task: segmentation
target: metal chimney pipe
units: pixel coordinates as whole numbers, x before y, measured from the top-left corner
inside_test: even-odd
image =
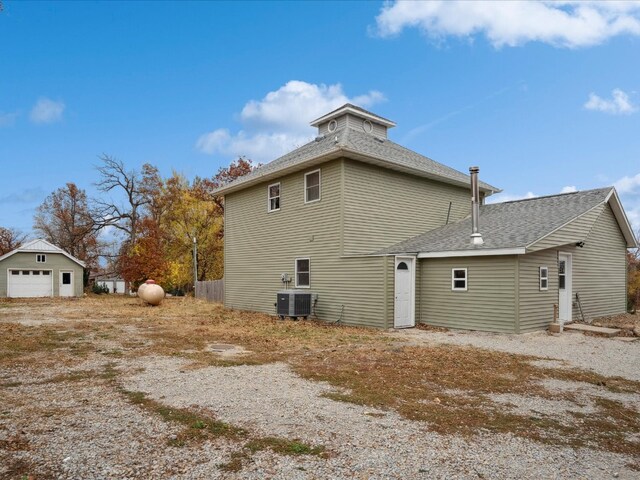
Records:
[[[484,243],[482,236],[479,232],[479,211],[480,201],[478,179],[479,167],[475,166],[469,168],[471,182],[472,204],[472,231],[471,236],[473,245],[481,245]]]

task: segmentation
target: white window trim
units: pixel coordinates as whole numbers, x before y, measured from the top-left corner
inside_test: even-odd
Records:
[[[280,199],[279,205],[282,205],[281,204],[281,184],[282,183],[279,182],[268,185],[267,205],[269,214],[271,212],[279,211],[280,210],[280,206],[279,207],[275,209],[271,209],[271,200],[276,198]],[[271,187],[275,187],[273,186],[278,186],[278,196],[276,197],[271,197]]]
[[[452,268],[451,273],[451,287],[452,291],[468,291],[468,269],[466,268]],[[457,278],[459,279],[455,279],[454,274],[455,271],[464,271],[465,273],[465,287],[463,288],[455,287],[455,280],[461,280],[463,279]]]
[[[546,291],[548,290],[549,282],[549,270],[547,266],[540,266],[539,269],[539,290],[542,291]],[[542,282],[543,278],[546,282],[547,286],[545,287],[542,286]],[[546,274],[544,277],[542,274],[543,269],[546,270]]]
[[[294,269],[295,287],[298,288],[310,288],[311,282],[311,271],[310,258],[308,257],[299,257],[294,259]],[[309,268],[308,273],[309,277],[309,281],[308,285],[298,285],[298,278],[297,273],[298,275],[297,264],[298,260],[307,260],[308,262]]]
[[[46,263],[46,254],[36,254],[36,263]],[[42,260],[39,260],[39,257],[42,257]]]
[[[321,169],[317,169],[312,171],[305,173],[304,178],[304,203],[307,204],[318,202],[321,200],[321,186],[322,182],[321,175]],[[318,173],[318,177],[319,181],[318,186],[319,194],[318,199],[307,201],[307,177],[312,174],[315,174],[313,173]]]

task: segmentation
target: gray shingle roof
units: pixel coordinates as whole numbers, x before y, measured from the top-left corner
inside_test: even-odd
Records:
[[[613,187],[597,189],[486,205],[480,207],[479,229],[484,241],[483,245],[474,247],[471,243],[471,219],[468,217],[458,222],[438,228],[399,243],[376,253],[381,254],[406,253],[447,252],[459,251],[515,248],[528,246],[584,213],[605,201]]]
[[[469,176],[401,146],[387,139],[382,139],[348,127],[344,127],[333,133],[320,137],[267,164],[260,166],[250,173],[216,190],[215,194],[224,194],[304,168],[315,160],[327,160],[343,156],[356,158],[360,160],[403,172],[426,177],[457,185],[469,185]],[[480,189],[487,191],[497,192],[501,189],[480,181]]]
[[[345,109],[352,109],[358,111],[367,115],[368,116],[376,118],[383,121],[385,123],[395,125],[395,122],[376,114],[356,105],[349,103],[345,103],[345,104],[332,111],[328,113],[323,115],[310,123],[312,126],[318,124],[320,119],[326,119],[330,118],[335,114]]]

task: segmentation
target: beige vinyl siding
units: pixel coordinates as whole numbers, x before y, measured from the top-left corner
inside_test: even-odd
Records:
[[[367,133],[369,133],[364,130],[363,125],[364,119],[353,115],[347,114],[347,124],[349,128]],[[387,127],[376,122],[372,120],[368,120],[372,123],[372,134],[379,137],[387,138]]]
[[[342,159],[321,164],[321,201],[304,204],[304,170],[281,178],[281,209],[276,212],[267,212],[267,187],[272,181],[227,195],[225,199],[225,305],[231,308],[275,313],[276,292],[285,287],[280,280],[281,273],[287,273],[294,279],[289,288],[295,288],[294,267],[295,257],[310,258],[310,291],[318,295],[316,314],[320,320],[332,322],[339,320],[347,324],[385,327],[385,257],[340,258],[340,236]]]
[[[486,257],[468,257],[423,259],[419,261],[420,281],[417,286],[418,295],[420,299],[419,318],[422,323],[449,328],[479,330],[508,333],[516,332],[516,271],[517,259],[513,256],[488,256]],[[468,291],[451,291],[451,273],[453,268],[467,268]]]
[[[345,127],[347,124],[347,118],[346,114],[336,118],[337,125],[336,129],[340,129]],[[318,133],[319,135],[323,135],[332,133],[328,131],[328,126],[330,122],[326,122],[321,124],[318,127]]]
[[[451,186],[443,183],[404,174],[346,159],[344,166],[345,170],[344,183],[344,228],[343,251],[344,255],[367,254],[446,224],[449,202],[452,202],[450,224],[468,215],[470,211],[470,197],[468,188]]]
[[[568,249],[559,249],[572,253],[573,287],[573,298],[575,301],[575,294],[579,293],[586,321],[597,317],[622,313],[626,311],[626,246],[624,238],[611,209],[607,203],[586,240],[583,248],[575,247]],[[580,311],[576,305],[573,310],[573,320],[581,320]]]
[[[595,207],[561,228],[530,246],[526,251],[537,251],[558,246],[558,245],[573,244],[586,239],[590,232],[596,220],[600,215],[604,208],[604,204]]]
[[[43,252],[46,256],[46,263],[36,263],[36,252],[19,252],[7,258],[0,262],[0,297],[7,297],[8,269],[41,270],[51,270],[53,285],[53,295],[58,297],[59,293],[60,270],[73,271],[74,275],[74,294],[79,297],[83,295],[83,268],[75,262],[60,253],[47,252]]]
[[[557,252],[554,248],[542,251],[518,256],[519,298],[519,321],[520,333],[543,329],[546,329],[553,320],[553,308],[558,302],[558,265]],[[548,267],[548,290],[539,290],[539,267]]]

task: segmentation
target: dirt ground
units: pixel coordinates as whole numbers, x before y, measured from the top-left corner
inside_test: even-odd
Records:
[[[0,479],[71,478],[640,478],[640,382],[633,369],[616,368],[616,364],[637,362],[640,343],[582,337],[578,333],[558,339],[541,335],[512,337],[441,332],[393,333],[307,322],[280,321],[266,315],[226,310],[220,306],[187,298],[169,298],[159,307],[147,307],[134,297],[94,296],[76,300],[0,301]]]

